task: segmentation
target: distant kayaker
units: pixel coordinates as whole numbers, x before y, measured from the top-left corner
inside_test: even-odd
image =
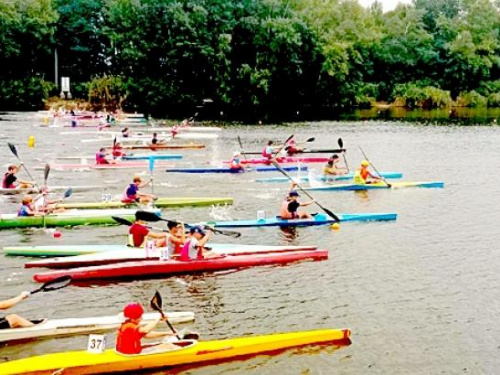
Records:
[[[148,239],[151,238],[155,239],[155,246],[160,247],[165,246],[167,236],[166,232],[161,233],[157,233],[152,231],[145,226],[145,221],[141,211],[137,211],[135,215],[136,221],[130,226],[129,231],[129,241],[128,245],[135,247],[144,247]]]
[[[153,132],[153,137],[151,141],[152,146],[153,145],[157,145],[158,143],[158,139],[156,131],[154,134]]]
[[[180,257],[183,246],[186,241],[185,232],[185,228],[183,223],[172,222],[168,222],[167,226],[169,230],[169,234],[170,234],[167,238],[166,244],[168,252],[168,257],[172,258]]]
[[[22,204],[18,212],[17,216],[22,217],[30,216],[34,216],[41,215],[35,209],[33,203],[33,199],[31,196],[27,195],[25,196],[24,196],[22,200]]]
[[[243,169],[243,167],[241,163],[241,153],[239,152],[234,152],[233,157],[230,161],[230,169],[233,171],[239,171]]]
[[[120,353],[129,355],[140,354],[144,350],[141,342],[142,338],[156,338],[168,336],[172,336],[174,333],[164,332],[159,332],[153,331],[159,322],[166,319],[159,316],[157,320],[145,325],[140,325],[144,311],[143,307],[138,303],[129,303],[124,309],[123,313],[126,320],[123,322],[118,330],[116,345],[116,351]],[[168,344],[160,344],[162,349],[167,350],[170,345],[173,350],[176,346],[166,343]]]
[[[121,134],[123,138],[128,138],[130,137],[130,133],[128,128],[125,128],[121,130],[121,133],[123,134]]]
[[[112,155],[114,160],[119,159],[125,156],[125,152],[123,150],[122,144],[118,142],[113,146],[112,151]]]
[[[15,314],[10,314],[0,319],[0,329],[8,329],[17,328],[30,327],[42,323],[46,321],[46,319],[38,320],[33,322],[19,316]],[[0,302],[0,310],[5,310],[10,308],[14,306],[25,299],[30,295],[31,292],[23,291],[16,297],[6,300]]]
[[[7,189],[14,189],[18,187],[25,188],[27,188],[32,186],[35,184],[32,182],[19,180],[16,176],[16,174],[19,170],[20,166],[14,165],[9,165],[8,170],[4,175],[2,182],[2,188]],[[15,183],[19,181],[19,185]],[[19,165],[23,165],[22,163]]]
[[[191,228],[189,237],[183,247],[181,253],[180,260],[187,261],[199,259],[217,258],[222,256],[215,253],[204,247],[210,239],[212,232],[211,230],[206,231],[200,226],[196,226]]]
[[[375,180],[378,181],[382,179],[378,176],[374,176],[367,168],[371,165],[370,164],[367,160],[363,160],[359,169],[355,172],[353,180],[354,184],[368,184],[374,182],[371,180]]]
[[[116,161],[114,160],[108,160],[107,155],[106,148],[100,148],[98,152],[96,154],[96,164],[101,165],[112,164],[116,164]]]
[[[297,144],[294,138],[294,136],[293,136],[286,142],[285,146],[285,150],[287,153],[287,154],[291,156],[297,153],[299,153],[303,152],[303,148],[297,146]]]
[[[125,191],[121,201],[123,203],[129,204],[134,203],[139,203],[146,204],[150,203],[154,200],[154,196],[150,194],[140,193],[139,189],[148,185],[148,184],[153,182],[152,177],[147,183],[142,183],[142,180],[140,176],[135,176],[133,179],[133,183],[130,184]]]
[[[267,159],[267,162],[269,165],[274,156],[273,154],[274,150],[273,146],[273,142],[271,139],[264,148],[262,152],[262,157],[266,159]]]
[[[343,175],[348,173],[348,170],[345,168],[338,168],[337,164],[339,160],[339,156],[337,155],[332,155],[326,164],[323,169],[323,174],[325,177]]]
[[[301,212],[297,210],[300,207],[308,206],[314,203],[314,201],[303,203],[298,202],[298,198],[299,196],[298,192],[293,189],[297,186],[294,182],[291,189],[288,194],[287,198],[282,202],[281,208],[278,216],[283,219],[311,219],[313,216],[306,212]]]

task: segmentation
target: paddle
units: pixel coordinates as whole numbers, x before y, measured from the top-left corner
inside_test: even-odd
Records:
[[[50,171],[50,165],[48,164],[45,165],[44,174],[44,187],[47,187],[47,182]]]
[[[329,216],[334,220],[337,222],[341,222],[337,215],[335,215],[332,211],[328,209],[323,206],[318,202],[292,178],[287,172],[282,169],[276,161],[272,161],[273,165],[284,175],[291,181],[295,183],[298,188],[307,196],[312,200]]]
[[[282,146],[275,152],[275,156],[277,156],[286,145],[288,141],[290,141],[294,136],[294,134],[293,134],[287,138]]]
[[[21,163],[21,164],[30,178],[32,182],[33,180],[34,185],[40,190],[40,189],[36,182],[25,165],[24,164],[24,163],[19,156],[16,148],[15,145],[9,142],[8,141],[8,145],[11,151]]]
[[[115,216],[112,216],[112,219],[116,221],[118,224],[130,226],[134,223],[124,218],[119,217]],[[145,226],[149,229],[150,229],[163,232],[168,232],[168,230],[162,228],[150,226]]]
[[[349,167],[346,159],[345,152],[345,151],[342,153],[344,162],[348,172],[349,172]],[[342,146],[344,146],[342,138],[338,138],[338,144],[340,149],[341,149],[345,148]]]
[[[241,152],[243,155],[245,160],[245,164],[248,165],[248,161],[246,155],[246,154],[243,150],[243,146],[240,136],[238,135],[237,137]]]
[[[315,137],[310,137],[312,138],[308,138],[306,141],[302,142],[297,143],[300,144],[301,144],[313,142],[315,141]],[[294,153],[302,153],[305,151],[303,150],[298,150]],[[287,151],[289,150],[291,146],[286,146],[285,149]]]
[[[181,223],[171,220],[170,220],[163,218],[152,212],[146,211],[141,211],[141,215],[143,215],[144,220],[147,221],[156,222],[160,221],[171,222],[178,224],[180,224]],[[212,227],[207,225],[203,225],[203,227],[208,229],[218,234],[229,236],[236,238],[240,237],[241,233],[233,231],[223,230],[216,229]],[[189,225],[187,226],[193,226],[191,225],[187,224]]]
[[[366,160],[368,161],[380,178],[390,189],[391,185],[386,180],[379,172],[372,162],[370,161],[365,153],[361,147],[362,146],[358,146],[365,159]]]
[[[45,283],[39,288],[35,290],[30,292],[30,296],[31,295],[41,292],[47,292],[57,290],[63,288],[67,286],[71,283],[72,279],[72,277],[68,275],[64,276],[62,276]]]
[[[151,195],[154,196],[154,187],[153,176],[155,160],[155,156],[149,156],[149,167],[151,183]],[[154,198],[153,200],[153,208],[154,206]]]

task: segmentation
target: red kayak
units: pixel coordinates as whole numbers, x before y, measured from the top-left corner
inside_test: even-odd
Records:
[[[275,159],[279,163],[326,163],[329,159],[325,157],[279,157]],[[240,160],[240,164],[267,164],[267,165],[271,164],[269,160],[264,158],[252,158],[254,159]],[[230,163],[230,161],[224,161],[224,163]]]
[[[123,148],[126,149],[148,149],[152,150],[173,149],[200,149],[205,148],[205,145],[201,144],[197,144],[191,143],[193,144],[174,144],[140,145],[124,145]],[[110,149],[112,148],[107,148]]]
[[[315,260],[319,260],[328,258],[328,251],[324,250],[314,250],[310,251],[300,251],[285,253],[270,253],[254,255],[250,255],[228,256],[203,260],[185,261],[171,260],[163,261],[157,260],[119,263],[100,266],[73,268],[74,269],[52,271],[36,274],[33,277],[35,281],[42,283],[67,275],[71,276],[73,280],[106,279],[135,278],[142,278],[150,276],[168,276],[172,274],[209,271],[259,266],[288,263],[306,259]]]
[[[149,161],[121,161],[115,164],[97,164],[91,163],[87,164],[75,163],[50,164],[52,170],[62,170],[85,169],[94,169],[98,170],[103,169],[124,169],[145,168],[149,168]],[[172,167],[175,165],[171,162],[167,162],[160,160],[155,161],[155,166],[168,167]],[[34,168],[36,170],[40,170],[45,169],[41,165]]]

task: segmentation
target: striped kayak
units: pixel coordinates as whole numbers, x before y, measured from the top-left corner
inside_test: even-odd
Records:
[[[149,369],[157,369],[168,367],[214,362],[242,358],[247,358],[252,355],[265,354],[273,355],[282,350],[309,345],[350,345],[350,329],[324,329],[320,330],[273,334],[258,336],[248,336],[237,338],[199,342],[192,340],[184,340],[173,343],[179,348],[167,350],[153,347],[145,350],[139,355],[121,355],[113,349],[109,349],[100,354],[95,354],[84,351],[78,351],[49,354],[7,362],[0,364],[0,373],[4,375],[22,374],[29,375],[51,375],[55,374],[74,375],[113,373],[123,372],[136,373]]]
[[[0,194],[6,195],[23,194],[29,194],[38,193],[39,189],[35,187],[29,188],[16,188],[12,189],[4,188],[0,188]],[[71,186],[72,190],[75,192],[87,191],[92,190],[104,188],[104,186],[94,185],[88,185],[86,186]],[[70,186],[50,186],[49,188],[50,192],[62,192],[67,190]]]
[[[126,155],[121,158],[124,160],[150,160],[148,159],[153,158],[156,160],[178,160],[183,158],[184,157],[180,154],[158,154],[153,153],[149,154],[140,154]]]
[[[325,182],[332,181],[337,181],[352,180],[354,177],[354,173],[351,172],[344,175],[332,176],[315,176],[314,179],[316,181],[321,181]],[[267,183],[288,183],[290,180],[286,177],[274,177],[270,178],[260,178],[255,180],[256,182]],[[389,179],[398,179],[403,177],[403,174],[399,172],[381,172],[382,177]],[[297,182],[310,182],[310,176],[296,176],[292,178]]]
[[[232,173],[234,174],[254,171],[259,172],[267,172],[278,171],[277,167],[264,167],[250,168],[243,170],[233,170],[228,167],[199,167],[197,168],[170,168],[166,169],[166,172],[171,173]],[[284,166],[280,168],[286,171],[298,171],[299,167],[295,166]],[[307,171],[307,166],[302,166],[299,171]]]
[[[3,252],[7,255],[38,257],[56,256],[60,257],[85,255],[103,253],[107,254],[114,253],[125,254],[130,251],[139,252],[145,250],[142,248],[132,248],[124,244],[112,245],[101,244],[103,245],[55,245],[33,246],[28,245],[4,247]],[[261,245],[229,244],[217,244],[209,243],[212,250],[222,253],[235,252],[249,253],[258,252],[274,252],[300,250],[313,250],[317,247],[311,246],[285,246],[277,245],[273,246]]]
[[[72,318],[48,320],[45,322],[31,327],[0,330],[0,342],[5,342],[25,339],[47,337],[62,335],[66,335],[85,334],[110,330],[118,328],[124,319],[119,313],[113,316],[90,317],[82,318]],[[190,312],[167,312],[168,319],[172,323],[186,323],[194,320],[194,313]],[[145,313],[142,318],[141,324],[146,324],[154,321],[158,319],[160,313]]]
[[[361,190],[384,189],[395,189],[412,187],[431,188],[444,188],[444,183],[440,181],[434,182],[399,182],[391,183],[389,187],[385,182],[379,182],[368,184],[347,184],[331,185],[305,188],[305,190],[324,191],[357,191]]]
[[[35,268],[39,267],[52,268],[63,268],[84,267],[125,262],[134,261],[159,259],[159,249],[150,253],[144,248],[132,248],[122,244],[119,251],[105,251],[99,248],[99,252],[91,254],[51,258],[25,263],[25,268]],[[240,255],[248,255],[260,253],[270,253],[285,252],[307,250],[317,250],[316,246],[274,246],[244,245],[210,244],[212,251],[219,254]],[[106,249],[106,245],[102,246]]]
[[[0,229],[35,227],[49,227],[69,226],[88,225],[114,225],[118,224],[112,218],[112,216],[119,216],[131,221],[135,221],[135,215],[136,209],[109,209],[107,210],[68,210],[64,212],[51,214],[43,216],[34,216],[20,217],[15,214],[0,214]],[[160,213],[160,210],[153,210],[153,212]]]
[[[173,207],[196,206],[205,206],[229,204],[233,204],[233,198],[225,197],[188,197],[184,198],[180,197],[161,197],[154,201],[154,207]],[[130,204],[126,204],[119,201],[103,201],[99,202],[86,202],[64,203],[58,204],[58,207],[69,209],[96,209],[119,208],[137,208],[140,206],[136,203]]]
[[[171,149],[201,149],[205,148],[205,145],[201,144],[197,144],[192,143],[188,144],[171,144],[149,145],[124,145],[123,148],[126,149],[148,149],[152,150]]]
[[[206,224],[221,228],[255,227],[274,226],[286,227],[295,226],[311,226],[331,224],[335,222],[332,218],[323,214],[317,214],[311,219],[296,219],[286,220],[276,217],[263,219],[253,220],[216,221],[207,222]],[[397,219],[397,213],[363,213],[361,214],[337,214],[337,215],[341,222],[364,221],[389,221]]]
[[[329,159],[325,157],[279,157],[275,159],[279,163],[326,163]],[[256,158],[254,159],[244,159],[240,160],[240,164],[264,164],[269,165],[272,163],[268,159],[262,158]],[[229,164],[232,161],[224,161],[223,163]]]
[[[149,165],[148,161],[125,161],[114,164],[97,164],[91,163],[87,164],[83,163],[70,163],[54,164],[50,164],[51,169],[57,171],[80,169],[104,170],[127,169],[135,169],[144,168],[148,169]],[[168,166],[172,166],[173,164],[162,161],[159,161],[154,164],[163,167]],[[46,166],[38,166],[33,169],[38,170],[44,170]]]
[[[283,264],[305,260],[322,260],[328,258],[328,251],[324,250],[306,250],[300,251],[274,253],[268,253],[245,255],[229,255],[216,258],[186,261],[172,260],[151,260],[117,263],[98,266],[86,267],[79,267],[70,269],[56,270],[35,274],[33,278],[36,282],[44,283],[62,276],[70,275],[74,281],[83,280],[122,279],[134,279],[153,277],[167,277],[171,275],[178,274],[202,272],[279,264]]]

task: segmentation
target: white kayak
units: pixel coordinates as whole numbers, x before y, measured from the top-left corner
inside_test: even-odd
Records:
[[[158,134],[158,140],[187,139],[216,139],[220,136],[218,134],[204,133],[180,133],[174,137],[170,134]],[[124,144],[128,143],[141,142],[145,142],[150,143],[152,136],[145,136],[118,137],[117,138],[117,142]],[[115,136],[89,139],[82,139],[81,142],[84,143],[108,143],[114,140]]]
[[[121,131],[111,130],[105,130],[109,128],[106,128],[102,130],[84,130],[64,131],[59,133],[62,135],[88,135],[92,134],[105,136],[108,135],[121,137],[122,133]],[[150,138],[154,132],[159,132],[163,135],[171,135],[172,128],[166,127],[150,127],[143,129],[139,129],[133,128],[131,136],[135,136],[148,135]],[[216,127],[188,127],[178,129],[178,133],[203,132],[201,133],[210,132],[219,132],[223,129]],[[166,134],[163,132],[167,132]]]
[[[4,188],[0,188],[0,195],[26,194],[31,194],[38,193],[39,189],[35,187],[27,188],[21,188],[17,188],[11,189]],[[76,192],[86,191],[100,189],[104,188],[104,186],[94,185],[89,185],[85,186],[71,186],[71,187],[73,191]],[[49,192],[63,192],[69,189],[70,186],[51,186],[49,188]]]
[[[4,342],[24,339],[28,339],[62,335],[84,334],[115,329],[124,321],[122,314],[118,314],[113,316],[90,317],[84,318],[72,318],[48,320],[43,323],[35,325],[31,327],[0,330],[0,342]],[[176,324],[189,322],[194,320],[194,312],[167,312],[166,314],[170,323]],[[146,324],[159,318],[159,313],[145,313],[140,324]]]

